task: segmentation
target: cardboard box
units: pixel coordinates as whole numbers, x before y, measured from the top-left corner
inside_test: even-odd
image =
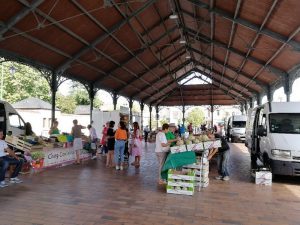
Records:
[[[259,171],[255,173],[255,182],[256,184],[267,185],[272,185],[272,173],[269,171]]]

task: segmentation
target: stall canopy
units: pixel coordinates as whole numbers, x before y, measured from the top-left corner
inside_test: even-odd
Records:
[[[214,104],[227,105],[242,103],[269,91],[275,84],[284,86],[286,94],[290,93],[291,78],[300,61],[300,0],[294,0],[175,0],[133,0],[127,1],[97,0],[0,0],[0,56],[49,70],[53,74],[78,80],[98,89],[104,89],[151,105],[210,105]],[[196,78],[207,82],[195,85],[186,85],[180,81],[192,74]]]

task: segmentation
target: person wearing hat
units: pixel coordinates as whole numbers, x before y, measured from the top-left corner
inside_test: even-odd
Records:
[[[177,141],[175,134],[176,127],[174,123],[170,123],[169,126],[169,131],[165,134],[166,136],[166,138],[168,142],[170,145],[170,147],[172,147],[176,145],[176,141]]]

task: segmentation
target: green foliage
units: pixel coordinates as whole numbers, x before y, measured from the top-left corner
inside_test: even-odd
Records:
[[[76,103],[76,105],[90,105],[90,101],[88,92],[87,91],[82,84],[81,84],[77,82],[73,82],[72,86],[71,95],[74,99]],[[103,103],[100,99],[95,96],[94,103],[94,108],[100,108],[103,104]]]
[[[159,123],[160,121],[160,126],[161,126],[166,123],[169,124],[169,122],[167,118],[164,118],[160,119]]]
[[[70,114],[74,113],[74,111],[76,107],[76,102],[73,96],[71,95],[65,96],[59,93],[57,93],[56,100],[56,105],[61,111],[61,112]]]
[[[3,99],[11,103],[14,103],[29,97],[35,97],[41,99],[45,101],[50,102],[51,96],[50,88],[45,78],[41,76],[41,73],[37,70],[31,67],[16,63],[12,62],[3,62]],[[13,66],[15,69],[15,73],[11,74],[9,70]]]
[[[200,126],[204,121],[204,112],[200,109],[202,108],[197,107],[193,109],[192,109],[188,115],[186,119],[186,120],[188,123],[192,123],[194,127],[195,126]]]

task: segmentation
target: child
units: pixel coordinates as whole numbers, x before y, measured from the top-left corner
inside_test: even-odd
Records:
[[[139,126],[138,122],[134,122],[133,124],[134,128],[133,135],[132,133],[131,151],[132,156],[136,157],[135,158],[135,161],[130,165],[136,166],[134,167],[139,168],[140,164],[140,160],[142,152],[142,145],[141,138],[142,138],[140,133]]]

